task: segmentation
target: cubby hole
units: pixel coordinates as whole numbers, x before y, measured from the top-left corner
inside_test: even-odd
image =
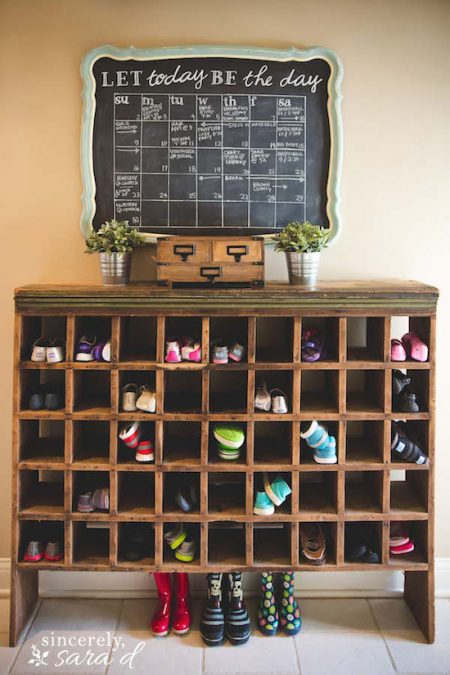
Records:
[[[210,371],[209,402],[209,406],[210,412],[243,413],[247,413],[247,372],[241,371],[224,371]]]
[[[19,423],[19,457],[20,461],[27,461],[34,460],[43,462],[64,463],[65,427],[65,422],[62,420],[21,420]]]
[[[301,522],[299,526],[299,551],[300,563],[304,565],[309,564],[313,568],[316,566],[303,554],[302,537],[302,532],[306,537],[308,535],[312,524],[313,528],[316,533],[318,527],[322,531],[325,542],[325,560],[323,564],[332,565],[336,565],[337,537],[337,522]]]
[[[73,350],[73,360],[76,361],[77,350],[77,346],[81,338],[85,337],[89,339],[90,342],[94,340],[96,344],[110,340],[111,340],[112,330],[112,321],[111,317],[93,316],[79,316],[75,318],[75,342]]]
[[[136,385],[136,390],[135,402],[140,398],[140,388],[143,387],[154,394],[156,398],[156,374],[154,370],[121,370],[119,373],[119,412],[135,412],[137,413],[148,412],[139,408],[133,411],[131,410],[124,410],[124,394],[123,390],[125,387],[129,390],[134,391],[133,385]],[[129,385],[131,385],[131,387],[127,387]]]
[[[118,565],[123,566],[128,568],[132,567],[153,566],[155,562],[155,546],[154,527],[152,523],[138,522],[123,522],[118,524]]]
[[[253,499],[253,504],[254,504],[257,492],[266,492],[270,498],[269,492],[272,490],[272,485],[277,478],[281,478],[289,487],[292,491],[292,475],[290,472],[254,472]],[[292,512],[292,492],[291,492],[285,499],[281,505],[275,507],[275,513],[279,515],[290,515]]]
[[[232,421],[228,422],[227,421],[220,423],[210,422],[209,427],[208,461],[209,464],[228,465],[245,465],[247,462],[247,449],[246,445],[247,431],[247,425],[244,423],[236,423]],[[219,444],[214,435],[214,431],[217,425],[221,426],[224,425],[229,425],[240,429],[244,432],[245,440],[238,450],[239,450],[239,456],[233,459],[224,459],[219,454]]]
[[[346,395],[348,412],[384,412],[384,389],[385,375],[384,371],[376,370],[347,370],[347,393]]]
[[[415,521],[390,521],[390,527],[398,525],[414,544],[414,551],[409,553],[397,554],[390,553],[389,564],[393,566],[397,566],[407,568],[408,564],[428,563],[428,543],[429,532],[427,520],[417,520]]]
[[[100,421],[94,420],[84,421],[73,421],[73,462],[83,464],[100,464],[109,463],[110,459],[110,425],[108,421]]]
[[[349,564],[358,564],[367,562],[366,564],[382,564],[382,523],[374,521],[358,521],[356,522],[349,522],[345,523],[344,556],[345,562]],[[370,552],[378,554],[378,561],[371,562],[367,559]],[[364,545],[367,549],[364,551]],[[358,558],[358,554],[362,554]]]
[[[155,446],[155,423],[151,421],[129,422],[119,422],[119,435],[121,430],[133,424],[138,424],[139,426],[140,441],[150,441]],[[139,463],[134,459],[138,448],[129,448],[119,437],[117,441],[117,458],[118,464],[138,464],[143,467],[147,466],[151,463],[143,462],[145,463]]]
[[[362,463],[371,464],[384,463],[384,423],[381,421],[347,421],[346,444],[346,464],[357,464]]]
[[[403,436],[405,436],[412,442],[417,445],[428,458],[429,456],[429,422],[426,420],[409,420],[405,421],[393,421],[391,424],[391,440],[394,439],[396,431]],[[391,457],[392,463],[405,463],[405,461],[400,453],[395,448],[391,450]]]
[[[22,361],[30,361],[34,343],[41,338],[47,338],[51,340],[63,340],[66,344],[67,332],[67,322],[65,316],[23,316],[21,320],[22,322],[22,336],[20,348],[20,357]]]
[[[200,465],[201,457],[201,423],[197,422],[176,422],[164,422],[163,453],[163,461],[165,465],[182,465],[186,464],[193,465]]]
[[[21,381],[20,402],[20,410],[31,410],[32,413],[37,410],[43,410],[51,412],[63,411],[66,405],[65,394],[65,371],[61,370],[39,369],[27,369],[20,372]],[[38,401],[34,395],[39,395],[42,400]],[[51,399],[46,400],[47,395],[51,395]]]
[[[385,322],[383,317],[349,317],[347,320],[347,360],[352,361],[384,361],[384,330]]]
[[[185,316],[181,317],[177,316],[168,316],[165,320],[165,348],[164,355],[166,355],[166,346],[168,341],[176,341],[180,342],[183,338],[188,338],[201,345],[202,341],[202,318],[199,316]]]
[[[50,520],[41,521],[35,520],[26,520],[24,521],[19,521],[19,539],[18,562],[23,562],[24,556],[27,550],[28,543],[31,541],[37,541],[42,543],[45,549],[47,542],[59,542],[61,551],[64,554],[64,521]],[[58,562],[50,563],[44,559],[39,563],[58,565],[64,564],[64,559]],[[35,565],[37,563],[29,563]]]
[[[200,524],[196,523],[184,522],[182,525],[183,529],[186,533],[186,542],[194,541],[195,549],[194,559],[190,562],[179,560],[176,556],[177,550],[172,550],[165,540],[163,550],[163,563],[166,565],[186,566],[186,572],[188,568],[199,564],[200,550]],[[164,524],[164,534],[179,528],[179,523],[174,522]]]
[[[314,450],[308,445],[307,440],[300,437],[300,463],[313,466],[318,464],[314,459]],[[336,444],[336,455],[338,455],[339,441],[339,426],[337,422],[331,421],[325,421],[317,420],[318,424],[323,428],[327,430],[329,436],[334,437]],[[312,419],[311,421],[302,421],[300,429],[302,433],[306,432],[310,427],[312,423]]]
[[[272,399],[272,394],[277,395],[284,394],[287,403],[288,413],[292,413],[292,407],[293,387],[292,383],[293,377],[292,371],[288,370],[257,370],[255,374],[255,391],[254,395],[256,399],[259,387],[267,389]],[[273,410],[265,411],[255,407],[255,414],[268,414],[268,412],[273,412]],[[283,413],[273,413],[279,415]]]
[[[202,381],[200,372],[190,371],[174,371],[165,373],[165,412],[197,413],[201,412],[202,400]]]
[[[120,339],[119,360],[123,362],[146,361],[154,362],[156,358],[157,328],[157,316],[129,316],[121,318],[120,327]]]
[[[429,477],[427,471],[407,470],[392,470],[390,473],[390,510],[392,514],[397,515],[405,513],[426,513],[428,509],[428,481]]]
[[[241,362],[247,362],[248,358],[248,319],[243,317],[210,317],[210,361],[213,362],[213,356],[214,346],[224,346],[231,348],[236,343],[244,347],[244,353]],[[229,366],[237,363],[233,359],[229,359]]]
[[[299,475],[300,482],[299,487],[299,509],[300,515],[309,515],[316,514],[325,515],[336,514],[338,509],[337,502],[338,498],[337,477],[337,471],[314,471],[309,472],[300,472]]]
[[[109,566],[110,544],[110,523],[90,521],[78,521],[72,523],[73,543],[73,564],[78,565],[92,565]]]
[[[399,371],[410,379],[410,384],[407,385],[401,393],[396,395],[392,388],[392,411],[401,413],[410,411],[401,409],[401,403],[403,392],[415,394],[420,413],[429,412],[429,400],[430,396],[429,379],[429,371],[425,370],[412,368],[408,369],[403,368],[400,362],[397,367],[392,372],[392,379],[394,379],[395,370]]]
[[[79,512],[79,496],[88,493],[92,493],[98,489],[107,489],[110,498],[110,480],[109,473],[104,471],[72,471],[72,510],[75,514]],[[111,508],[101,509],[95,508],[94,513],[109,513]]]
[[[140,471],[122,471],[118,473],[118,514],[124,516],[135,517],[152,516],[155,512],[155,483],[154,472]]]
[[[345,510],[346,514],[358,514],[363,512],[372,513],[382,513],[383,478],[383,473],[378,471],[367,471],[363,472],[355,471],[345,473]]]
[[[193,514],[198,514],[200,509],[200,474],[195,472],[167,472],[163,474],[163,510],[164,514],[180,517],[185,513]],[[184,504],[186,508],[181,508],[180,502]],[[189,511],[184,510],[189,507]]]
[[[231,567],[245,565],[246,559],[246,536],[245,523],[226,522],[212,522],[208,524],[208,564],[212,567],[215,565],[222,565]]]
[[[292,362],[293,358],[293,319],[288,317],[258,317],[256,321],[256,361],[261,362]]]
[[[77,370],[73,372],[74,382],[74,391],[73,408],[75,412],[85,412],[89,411],[101,413],[106,413],[111,411],[111,394],[110,390],[111,386],[110,372],[105,370]]]
[[[304,357],[304,351],[303,349],[304,341],[309,340],[317,341],[319,337],[323,344],[322,353],[318,361],[337,362],[339,357],[339,319],[331,317],[302,317],[302,355],[301,360],[308,363],[308,359]],[[304,350],[308,353],[308,349]]]
[[[256,421],[254,425],[254,465],[267,464],[274,464],[275,465],[292,463],[292,424],[287,422]]]
[[[279,566],[284,565],[289,568],[291,561],[291,524],[279,522],[268,523],[264,523],[254,523],[253,528],[254,562],[254,566],[264,566],[266,570],[271,570],[274,565]]]
[[[38,514],[43,513],[55,516],[64,514],[64,472],[51,470],[19,470],[19,511],[23,514]]]
[[[208,475],[208,513],[214,515],[220,514],[232,516],[237,515],[245,515],[246,507],[246,473],[230,472],[215,473],[211,472]]]
[[[392,316],[391,321],[391,340],[394,339],[401,340],[404,335],[409,332],[414,332],[430,349],[430,317],[425,317]],[[407,355],[407,361],[413,363],[417,363]],[[397,362],[401,368],[401,362]],[[428,361],[430,357],[430,354],[428,354]]]
[[[321,413],[335,413],[339,412],[339,371],[329,370],[303,370],[301,374],[301,387],[300,408],[301,412]]]

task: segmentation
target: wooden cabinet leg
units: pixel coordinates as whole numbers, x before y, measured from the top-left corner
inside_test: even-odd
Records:
[[[25,570],[13,569],[11,575],[11,591],[10,614],[10,646],[15,646],[20,638],[23,630],[31,616],[38,601],[38,570]]]
[[[404,593],[405,599],[428,642],[433,643],[435,639],[435,620],[434,573],[431,569],[430,571],[411,571],[405,572],[405,576]]]

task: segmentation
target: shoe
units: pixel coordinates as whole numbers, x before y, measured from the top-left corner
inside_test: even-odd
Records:
[[[83,493],[78,496],[78,503],[77,507],[79,512],[84,513],[89,513],[94,511],[96,509],[92,503],[92,496],[93,494],[90,490],[89,492]]]
[[[140,422],[136,421],[122,427],[119,433],[119,438],[123,441],[125,445],[131,449],[136,449],[139,443],[140,438],[141,434],[141,427]]]
[[[287,397],[282,390],[278,389],[274,389],[270,391],[271,400],[272,412],[276,414],[284,414],[288,413]]]
[[[45,410],[45,400],[44,393],[39,392],[31,395],[29,401],[29,409],[35,411]]]
[[[138,531],[130,531],[126,537],[125,546],[125,551],[124,556],[127,561],[133,562],[137,562],[145,557],[146,551],[146,539],[142,533]]]
[[[148,440],[140,440],[137,447],[135,456],[135,460],[142,463],[154,461],[154,447],[152,441]]]
[[[281,601],[279,611],[279,618],[281,626],[285,634],[292,636],[296,635],[301,631],[302,621],[297,602],[294,595],[294,572],[288,571],[281,574]]]
[[[261,492],[255,492],[255,500],[253,513],[256,515],[267,516],[273,515],[275,511],[274,505],[264,490]]]
[[[268,474],[264,472],[264,488],[267,495],[272,502],[277,506],[281,506],[292,491],[288,484],[285,481],[279,473],[275,479],[271,482]]]
[[[312,448],[314,455],[314,462],[321,464],[332,464],[337,462],[336,449],[336,441],[334,437],[329,435],[327,429],[314,420],[310,424],[306,423],[304,428],[300,434],[301,438],[305,439],[309,447]]]
[[[50,411],[61,410],[64,406],[63,397],[57,392],[49,392],[45,394],[44,404],[46,409]]]
[[[183,337],[180,342],[181,350],[181,359],[184,361],[201,362],[201,344],[193,339],[188,337]]]
[[[50,346],[47,347],[46,352],[46,359],[48,363],[58,363],[64,361],[65,355],[65,341],[60,338],[56,338],[50,342]]]
[[[426,362],[428,359],[428,346],[413,332],[409,332],[402,336],[402,343],[406,353],[409,358],[416,361],[422,362]]]
[[[213,355],[212,362],[215,364],[227,364],[229,360],[229,351],[227,346],[223,345],[214,345],[213,348]]]
[[[103,347],[102,354],[102,360],[106,362],[111,362],[111,340],[107,340]]]
[[[110,340],[107,341],[101,341],[96,344],[94,348],[92,353],[95,360],[99,362],[105,362],[103,361],[111,362],[111,344]]]
[[[44,557],[44,547],[42,542],[38,541],[29,541],[24,558],[23,558],[25,562],[37,562],[41,561]]]
[[[240,455],[240,449],[231,449],[227,447],[220,443],[217,443],[217,453],[219,458],[228,461],[239,459]]]
[[[41,363],[47,361],[47,347],[49,346],[50,342],[48,338],[42,337],[35,341],[32,347],[31,357],[30,358],[32,362]]]
[[[416,394],[405,390],[397,397],[396,404],[396,410],[403,412],[416,413],[420,411],[418,403]]]
[[[151,623],[151,628],[152,634],[156,637],[163,637],[168,634],[170,625],[171,601],[171,591],[170,574],[163,572],[154,572],[154,578],[158,596],[158,602]]]
[[[264,382],[257,386],[255,395],[254,404],[255,410],[260,410],[264,412],[270,412],[272,404],[272,399],[270,394],[265,383]]]
[[[180,345],[178,341],[174,340],[166,341],[166,350],[165,361],[171,363],[178,363],[182,361],[181,356]]]
[[[398,396],[411,382],[411,378],[406,375],[399,370],[395,369],[392,373],[392,396]]]
[[[186,513],[191,512],[198,503],[198,497],[195,485],[192,483],[185,487],[178,490],[175,494],[175,501],[182,511]]]
[[[222,573],[209,573],[207,576],[208,589],[207,594],[207,600],[204,606],[200,622],[200,631],[203,642],[208,646],[217,646],[223,643],[225,634],[224,617],[222,606],[222,592],[221,588],[222,582]]]
[[[404,524],[399,522],[400,523],[392,523],[390,529],[390,538],[389,543],[390,547],[394,547],[401,546],[410,542],[407,529]]]
[[[324,358],[325,356],[325,339],[321,332],[316,328],[312,328],[304,331],[302,335],[302,360],[306,362],[315,362]]]
[[[428,459],[427,457],[419,446],[407,437],[403,430],[403,425],[393,422],[392,421],[391,430],[391,450],[393,454],[399,461],[420,464],[428,464]]]
[[[129,383],[122,388],[122,410],[126,412],[133,412],[137,411],[136,402],[138,391],[138,386],[133,383]]]
[[[409,541],[403,544],[395,546],[390,546],[389,550],[391,555],[400,555],[409,553],[413,552],[415,547],[413,542],[410,539]]]
[[[375,539],[373,531],[370,525],[364,525],[352,524],[345,537],[345,559],[354,562],[362,562],[371,564],[378,563],[380,559],[379,554],[375,549]]]
[[[214,437],[222,447],[231,450],[237,450],[242,446],[245,440],[245,434],[241,427],[237,425],[224,423],[220,423],[213,426],[213,433]]]
[[[227,586],[225,594],[225,632],[229,640],[232,645],[239,645],[244,644],[248,641],[251,632],[250,621],[243,597],[242,584],[242,574],[237,572],[228,573],[224,578]]]
[[[191,537],[186,536],[185,540],[181,544],[175,551],[175,558],[180,561],[188,563],[194,561],[196,551],[196,547],[195,540]]]
[[[337,463],[336,446],[336,440],[334,436],[329,436],[328,441],[328,446],[324,449],[320,449],[316,448],[313,452],[313,458],[316,463],[323,464],[332,464]]]
[[[94,359],[93,351],[96,343],[96,336],[83,336],[78,342],[76,350],[75,360],[81,362],[92,362]]]
[[[324,565],[326,561],[325,556],[326,544],[324,533],[320,525],[307,523],[300,524],[300,535],[302,551],[302,556],[310,563],[317,566]]]
[[[391,339],[391,360],[397,362],[406,361],[406,352],[403,344],[401,340],[395,339]]]
[[[276,605],[275,598],[274,578],[272,572],[262,572],[260,582],[260,594],[257,613],[257,620],[258,628],[263,635],[268,636],[272,636],[276,634],[279,622],[279,617]]]
[[[245,352],[245,347],[242,345],[236,342],[237,343],[234,343],[230,346],[228,351],[228,355],[231,360],[235,362],[241,362],[244,356]]]
[[[156,395],[152,390],[147,389],[145,385],[142,385],[138,391],[139,394],[136,401],[136,406],[139,410],[150,413],[155,413],[156,409]]]
[[[164,540],[172,550],[176,550],[186,540],[187,534],[182,523],[174,523],[172,530],[167,530],[164,534]]]
[[[63,554],[60,543],[59,541],[49,541],[46,546],[44,556],[46,561],[51,562],[57,562],[63,560]]]
[[[189,591],[189,578],[187,573],[181,572],[173,574],[173,589],[174,599],[172,625],[173,632],[178,635],[183,635],[189,632],[191,624],[190,602]]]
[[[91,502],[95,508],[100,510],[109,511],[110,504],[109,495],[109,488],[98,488],[92,493],[92,497]]]

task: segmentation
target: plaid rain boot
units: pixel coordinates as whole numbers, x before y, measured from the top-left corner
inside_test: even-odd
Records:
[[[250,621],[244,601],[242,587],[242,574],[237,572],[226,575],[225,579],[227,584],[226,593],[225,632],[231,644],[236,645],[244,644],[248,641],[251,632]]]
[[[297,602],[294,596],[294,572],[288,571],[281,574],[281,598],[279,614],[281,627],[286,634],[292,636],[299,633],[301,628],[302,622]]]
[[[209,573],[207,576],[208,589],[207,596],[207,601],[204,607],[200,623],[200,630],[203,641],[207,646],[217,646],[222,644],[224,640],[224,616],[222,606],[222,594],[221,590],[222,578],[222,573]]]
[[[275,600],[274,577],[273,573],[269,572],[265,572],[261,574],[260,584],[261,582],[261,591],[257,614],[257,621],[259,630],[263,635],[270,636],[275,635],[277,631],[279,619]]]

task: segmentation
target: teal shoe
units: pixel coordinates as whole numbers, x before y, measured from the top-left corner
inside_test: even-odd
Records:
[[[329,443],[325,449],[314,448],[314,462],[321,464],[332,464],[337,463],[336,446],[336,441],[333,436],[329,436]]]
[[[302,621],[296,599],[294,596],[294,572],[289,571],[282,574],[281,576],[282,594],[279,615],[280,623],[283,630],[287,635],[292,636],[297,635],[301,629]]]
[[[254,514],[264,516],[269,515],[269,516],[274,514],[275,509],[273,504],[266,493],[267,492],[256,492],[254,507]]]
[[[277,475],[275,479],[271,483],[268,474],[264,472],[264,488],[266,493],[270,499],[276,506],[280,506],[286,499],[287,497],[292,491],[288,484],[284,480],[280,474]]]
[[[308,429],[300,433],[301,438],[307,441],[308,446],[314,450],[325,450],[328,446],[329,441],[329,437],[327,429],[316,421],[314,419],[311,423]]]
[[[223,449],[236,450],[242,446],[245,440],[245,434],[241,427],[237,425],[224,423],[225,424],[216,424],[213,428],[213,433],[214,437]]]

